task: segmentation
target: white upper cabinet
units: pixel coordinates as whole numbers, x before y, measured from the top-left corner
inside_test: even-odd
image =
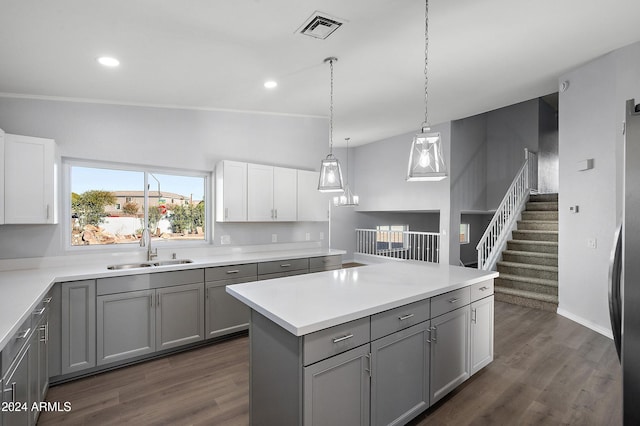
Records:
[[[273,195],[274,220],[279,221],[297,221],[297,170],[287,168],[273,167],[273,184],[274,188]]]
[[[0,224],[5,224],[4,207],[4,184],[5,180],[4,167],[4,141],[5,135],[4,131],[0,128]]]
[[[251,221],[265,222],[274,220],[273,195],[274,191],[273,178],[273,166],[254,164],[249,163],[247,167],[248,183],[248,198],[247,202],[248,210],[248,220]]]
[[[220,222],[240,222],[247,221],[247,163],[232,161],[221,161],[216,167],[216,220]]]
[[[55,142],[50,139],[4,134],[4,224],[57,224],[57,178],[58,168]]]
[[[297,198],[298,210],[297,221],[328,221],[329,217],[330,195],[317,191],[319,176],[319,172],[301,170],[297,170]]]

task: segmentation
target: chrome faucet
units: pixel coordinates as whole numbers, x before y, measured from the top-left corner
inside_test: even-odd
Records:
[[[158,256],[156,247],[153,251],[151,248],[151,238],[150,233],[148,228],[145,228],[142,233],[142,234],[140,242],[140,247],[147,247],[147,261],[151,261]]]

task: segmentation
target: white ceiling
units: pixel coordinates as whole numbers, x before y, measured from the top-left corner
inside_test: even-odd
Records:
[[[424,1],[418,0],[61,0],[0,0],[0,93],[41,97],[68,98],[130,104],[258,111],[327,117],[329,104],[329,66],[322,61],[329,56],[339,57],[335,65],[334,138],[337,144],[345,137],[352,137],[352,146],[419,129],[424,117]],[[465,117],[557,91],[558,76],[582,63],[640,39],[640,0],[430,0],[429,114],[432,124]],[[324,41],[294,33],[315,9],[349,21]],[[95,57],[112,54],[122,62],[118,69],[106,69],[96,63]],[[270,77],[279,81],[278,89],[267,91],[262,85]]]

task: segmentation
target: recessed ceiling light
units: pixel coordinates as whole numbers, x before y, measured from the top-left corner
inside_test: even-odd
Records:
[[[115,67],[119,66],[120,63],[118,59],[111,57],[101,57],[97,58],[97,60],[101,65],[109,67]]]
[[[275,81],[271,80],[264,82],[264,87],[268,89],[272,89],[277,87],[278,83]]]

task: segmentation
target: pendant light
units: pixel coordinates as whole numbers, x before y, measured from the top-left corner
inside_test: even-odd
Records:
[[[348,168],[349,166],[349,142],[350,138],[345,138],[347,150],[346,171],[346,177],[345,181],[344,192],[342,195],[334,197],[334,206],[355,206],[359,205],[359,197],[351,192],[348,182],[349,176]]]
[[[330,152],[325,159],[321,160],[320,178],[319,176],[318,190],[321,192],[343,192],[343,182],[340,164],[338,160],[332,153],[333,135],[333,63],[338,61],[336,57],[329,57],[324,60],[325,63],[329,61],[330,67],[331,82],[330,87]]]
[[[446,167],[442,153],[442,142],[440,132],[431,132],[428,123],[428,0],[425,0],[425,63],[424,67],[425,81],[424,89],[425,107],[425,119],[420,133],[416,134],[413,140],[409,159],[407,175],[407,181],[438,181],[447,177]]]

